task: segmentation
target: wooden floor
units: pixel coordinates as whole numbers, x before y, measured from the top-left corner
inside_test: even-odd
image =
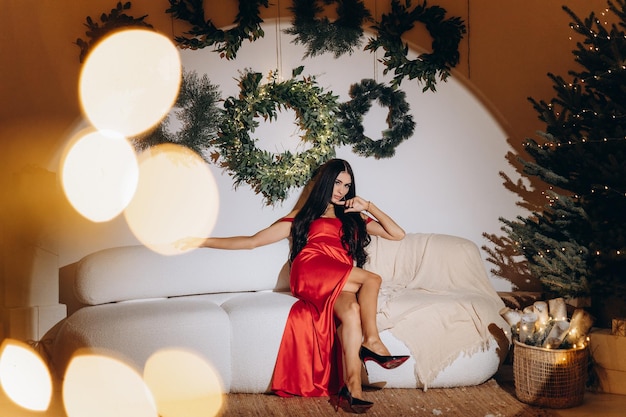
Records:
[[[371,417],[389,417],[411,415],[415,416],[472,417],[483,417],[487,415],[503,417],[626,417],[626,396],[585,392],[583,404],[574,408],[553,410],[529,406],[517,401],[514,396],[514,387],[511,381],[497,381],[493,379],[484,384],[486,390],[476,390],[471,387],[454,389],[429,390],[425,393],[420,390],[399,390],[385,389],[375,392],[367,392],[368,398],[375,402],[375,406],[366,414]],[[225,397],[225,405],[218,414],[219,417],[289,416],[306,417],[313,414],[317,417],[338,416],[346,413],[340,410],[337,414],[327,398],[311,399],[284,399],[270,395],[234,394]],[[45,412],[36,412],[25,410],[12,403],[0,388],[0,417],[67,417],[62,404],[60,388],[57,388],[50,408]],[[212,417],[205,412],[197,416]],[[188,413],[185,417],[193,416]]]

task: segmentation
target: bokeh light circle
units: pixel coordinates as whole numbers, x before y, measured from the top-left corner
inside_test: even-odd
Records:
[[[86,59],[81,71],[79,83],[79,94],[84,113],[95,128],[115,130],[128,137],[137,135],[156,125],[169,112],[177,97],[182,77],[182,67],[179,53],[174,44],[166,37],[153,31],[144,29],[130,29],[116,32],[97,43]]]
[[[71,141],[61,163],[61,181],[66,196],[72,205],[81,215],[95,222],[102,222],[110,220],[120,214],[131,200],[135,192],[138,180],[139,170],[136,155],[130,143],[122,136],[111,131],[86,131],[78,135],[75,140]]]
[[[137,239],[155,252],[168,255],[177,254],[182,251],[172,243],[186,237],[205,237],[210,234],[216,222],[219,209],[219,197],[217,184],[206,162],[195,152],[185,147],[172,144],[165,144],[150,148],[139,156],[139,181],[135,195],[124,212],[127,223]]]
[[[144,380],[152,392],[156,402],[159,415],[163,417],[211,417],[217,415],[223,405],[224,399],[222,382],[212,365],[195,353],[182,350],[162,350],[151,356],[144,367]]]
[[[49,371],[41,356],[25,343],[9,339],[5,339],[0,350],[0,385],[9,398],[19,406],[29,410],[38,411],[46,411],[50,405],[52,394],[52,379]]]
[[[134,369],[115,358],[97,354],[78,354],[72,358],[65,374],[62,392],[65,409],[68,417],[108,417],[112,416],[121,417],[158,417],[154,399],[143,379]]]

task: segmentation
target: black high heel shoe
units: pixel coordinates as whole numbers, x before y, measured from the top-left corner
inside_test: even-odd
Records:
[[[366,412],[373,406],[373,402],[368,401],[357,398],[352,396],[350,392],[344,384],[337,395],[337,401],[335,404],[335,411],[338,411],[339,406],[346,411],[350,411],[357,414],[361,414]]]
[[[373,361],[382,367],[386,369],[393,369],[399,366],[411,357],[409,356],[385,356],[379,355],[364,346],[362,346],[359,352],[359,356],[364,365],[366,361]]]

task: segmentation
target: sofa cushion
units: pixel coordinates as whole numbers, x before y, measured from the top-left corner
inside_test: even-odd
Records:
[[[143,246],[130,246],[105,249],[86,256],[77,264],[74,286],[75,296],[80,303],[92,305],[129,300],[212,293],[267,290],[281,290],[288,289],[288,269],[286,265],[289,249],[288,242],[284,240],[275,244],[258,248],[252,251],[244,250],[231,251],[210,249],[199,249],[179,255],[170,256],[158,254]]]
[[[232,379],[231,392],[254,393],[261,393],[269,391],[277,355],[285,324],[292,305],[296,302],[296,298],[286,293],[264,292],[244,293],[229,299],[221,305],[228,315],[231,323],[232,369]]]
[[[183,349],[190,350],[200,355],[212,364],[220,376],[227,391],[231,385],[230,341],[230,325],[228,316],[220,306],[205,299],[193,297],[176,298],[133,301],[86,307],[81,309],[63,321],[58,329],[52,348],[53,368],[58,376],[62,377],[73,355],[81,349],[100,351],[113,356],[134,367],[141,374],[146,361],[155,353],[162,349]]]

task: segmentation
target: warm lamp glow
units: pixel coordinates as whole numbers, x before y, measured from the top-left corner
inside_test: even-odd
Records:
[[[194,353],[178,350],[159,351],[147,361],[144,371],[144,379],[153,394],[157,404],[159,415],[163,417],[211,417],[217,415],[221,408],[224,400],[222,384],[218,375],[211,365]]]
[[[113,358],[94,354],[84,354],[73,357],[66,372],[63,385],[63,398],[66,412],[68,417],[157,417],[156,405],[149,390],[138,373],[127,365]]]
[[[101,222],[110,220],[121,213],[130,201],[136,189],[138,178],[138,166],[135,153],[132,147],[125,138],[120,135],[109,132],[96,131],[79,136],[75,142],[71,144],[62,162],[61,173],[61,179],[66,196],[75,209],[83,216],[95,222]]]
[[[152,148],[141,155],[139,161],[139,181],[136,194],[124,212],[129,226],[137,238],[150,249],[163,254],[175,254],[182,251],[171,243],[183,238],[193,236],[208,236],[212,230],[216,221],[219,207],[219,197],[216,182],[206,163],[194,152],[184,147],[166,143]]]
[[[52,381],[49,371],[42,358],[28,345],[14,340],[6,339],[0,349],[0,384],[9,398],[18,405],[24,408],[35,411],[46,411],[50,404],[52,393]]]
[[[169,112],[177,97],[182,75],[180,56],[175,46],[168,38],[153,31],[141,29],[132,29],[114,33],[98,43],[88,56],[82,69],[79,84],[79,93],[85,115],[97,129],[106,129],[118,131],[127,136],[135,136],[154,126]]]

